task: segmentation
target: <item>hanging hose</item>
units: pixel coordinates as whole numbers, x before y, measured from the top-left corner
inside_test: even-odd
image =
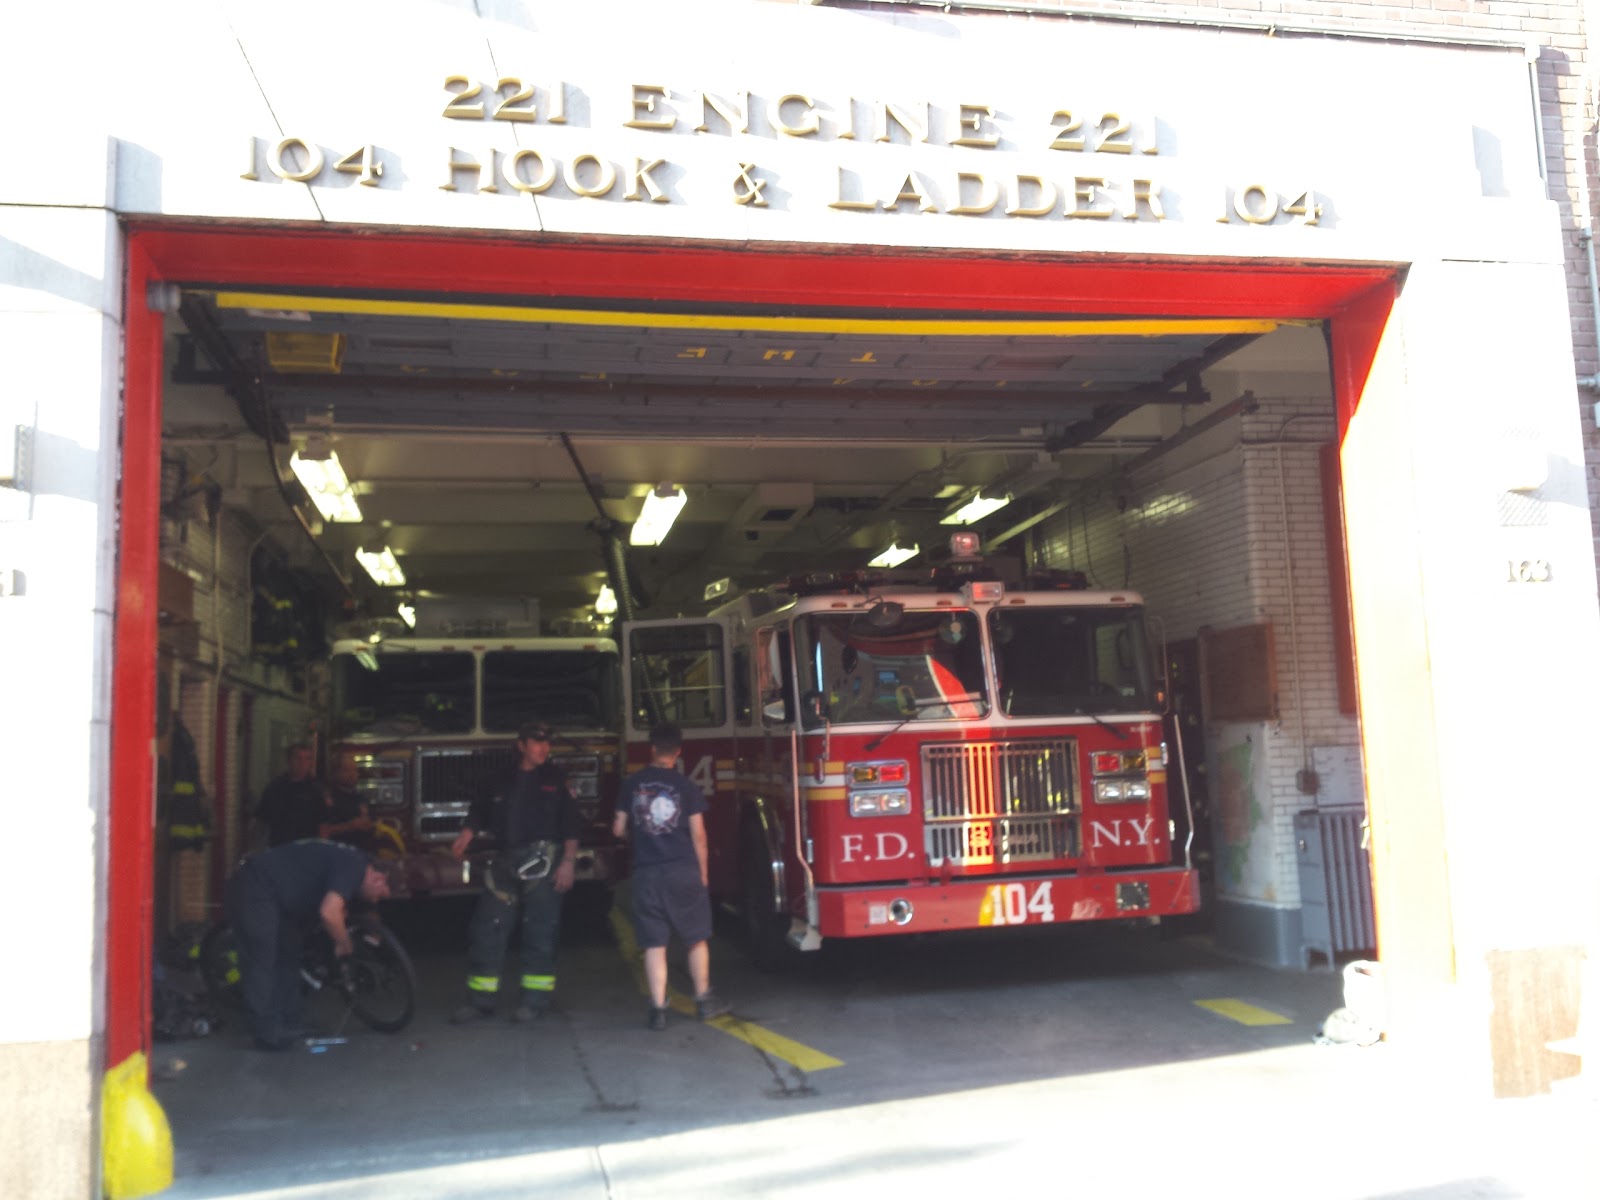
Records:
[[[619,532],[619,524],[605,510],[602,497],[585,470],[569,436],[563,431],[559,436],[591,501],[596,509],[597,519],[591,526],[601,538],[602,555],[611,588],[617,600],[619,619],[626,621],[635,619],[637,608],[627,558],[627,547]]]

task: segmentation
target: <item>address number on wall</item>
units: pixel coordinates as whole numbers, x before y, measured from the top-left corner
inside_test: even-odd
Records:
[[[1507,560],[1507,582],[1520,583],[1541,583],[1551,581],[1553,574],[1551,565],[1547,560],[1533,559],[1531,560]]]

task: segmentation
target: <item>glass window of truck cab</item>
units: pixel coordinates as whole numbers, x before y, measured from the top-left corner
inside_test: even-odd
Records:
[[[990,691],[985,676],[978,619],[972,611],[951,609],[894,611],[879,610],[810,613],[795,621],[795,646],[804,725],[877,723],[927,719],[974,719],[988,715]]]
[[[633,728],[645,730],[662,721],[674,722],[684,729],[719,728],[727,721],[723,632],[719,625],[703,624],[634,627],[630,632]]]
[[[615,654],[597,650],[527,650],[486,651],[483,656],[483,730],[490,733],[514,733],[525,720],[541,719],[556,729],[595,731],[615,729],[615,715],[618,710],[618,668]]]
[[[1061,606],[1001,607],[991,610],[988,621],[995,662],[997,694],[1001,711],[1012,718],[1151,711],[1156,707],[1151,662],[1141,609],[1125,607]]]
[[[476,669],[473,654],[465,651],[384,651],[381,647],[365,655],[339,654],[332,658],[333,737],[361,734],[392,736],[471,733],[476,723]]]

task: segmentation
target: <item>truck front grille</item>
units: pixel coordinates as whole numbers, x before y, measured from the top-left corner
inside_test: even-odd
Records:
[[[1076,816],[1003,818],[995,821],[970,821],[927,825],[925,838],[928,859],[930,866],[940,866],[947,862],[963,866],[1001,865],[1019,862],[1047,861],[1078,857],[1078,825]]]
[[[929,865],[983,866],[1070,858],[1078,855],[1078,785],[1075,742],[1069,738],[927,745],[921,751],[925,845]]]
[[[516,764],[516,752],[511,746],[452,749],[425,749],[419,752],[419,789],[415,832],[424,841],[452,841],[462,827],[472,802],[487,794],[504,780]]]
[[[472,748],[430,748],[419,751],[419,786],[416,833],[422,840],[451,841],[462,828],[472,803],[502,785],[517,765],[518,753],[510,746]],[[599,820],[600,799],[599,794],[600,759],[598,754],[554,755],[552,760],[564,768],[577,799],[580,817],[589,823]]]

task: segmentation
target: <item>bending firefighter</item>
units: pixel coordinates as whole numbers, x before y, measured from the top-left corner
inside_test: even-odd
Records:
[[[493,834],[499,852],[483,866],[482,890],[469,929],[467,1002],[452,1013],[452,1022],[463,1023],[493,1016],[501,986],[501,971],[514,924],[521,918],[520,998],[512,1019],[530,1022],[549,1010],[556,981],[555,960],[563,897],[573,887],[580,821],[579,810],[562,769],[550,761],[550,731],[541,721],[523,724],[516,740],[518,767],[495,794],[476,801],[451,849],[460,860],[480,832]]]
[[[249,857],[228,882],[225,910],[235,938],[244,995],[255,1045],[262,1050],[286,1050],[300,1031],[302,1000],[300,969],[304,929],[319,919],[340,959],[353,952],[346,919],[351,905],[357,902],[375,903],[389,895],[388,876],[356,848],[325,841],[306,840],[268,849]]]

